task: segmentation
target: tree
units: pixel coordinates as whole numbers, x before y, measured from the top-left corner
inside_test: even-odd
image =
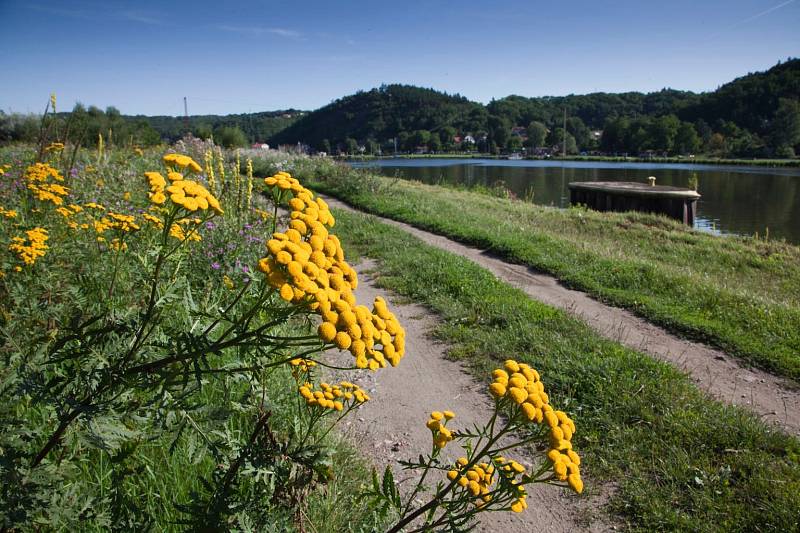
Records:
[[[527,128],[528,144],[531,148],[537,148],[542,146],[545,140],[547,133],[547,128],[541,122],[535,121],[531,121]]]
[[[619,153],[628,151],[626,140],[628,136],[628,131],[630,127],[630,121],[626,118],[619,118],[606,121],[601,137],[600,144],[600,149],[607,153]]]
[[[455,143],[454,139],[457,133],[456,129],[451,126],[446,126],[441,129],[439,136],[441,141],[442,147],[445,151],[450,151],[454,149]]]
[[[713,133],[709,139],[708,148],[709,152],[715,155],[720,156],[724,154],[726,150],[726,145],[725,138],[722,134],[718,133]]]
[[[496,146],[505,146],[510,135],[511,125],[509,121],[504,117],[495,115],[491,115],[488,119],[489,133],[490,139]]]
[[[404,150],[408,151],[410,150],[408,147],[410,143],[409,138],[410,140],[411,134],[406,131],[400,131],[397,136],[397,143],[400,150]]]
[[[550,134],[548,137],[548,145],[558,147],[558,152],[561,153],[564,149],[564,144],[565,140],[564,133],[564,129],[560,127],[551,130]],[[566,150],[567,154],[574,154],[578,153],[578,150],[575,138],[570,133],[566,133]]]
[[[591,148],[592,142],[591,132],[579,117],[570,117],[567,121],[567,132],[575,137],[576,145],[581,149]]]
[[[370,138],[365,142],[366,152],[371,155],[379,154],[380,150],[380,146],[375,140]]]
[[[412,150],[420,146],[426,146],[430,140],[432,134],[427,130],[416,130],[409,139],[412,146]]]
[[[439,132],[432,132],[429,139],[428,144],[429,149],[433,152],[437,152],[441,151],[442,145],[440,138]]]
[[[522,149],[523,143],[521,137],[517,135],[511,135],[507,142],[506,147],[509,152],[517,152]]]
[[[345,150],[347,154],[354,155],[358,153],[359,149],[358,142],[353,138],[349,137],[345,139]]]
[[[217,129],[214,134],[215,141],[226,148],[244,147],[247,146],[247,139],[244,133],[240,128],[232,126],[226,126]]]
[[[197,137],[204,140],[210,139],[212,137],[213,133],[212,127],[208,124],[200,124],[195,126],[193,134]]]
[[[706,121],[702,119],[698,119],[695,123],[695,128],[700,138],[701,142],[703,146],[707,145],[711,137],[714,133],[712,129]]]
[[[318,148],[318,151],[323,152],[325,152],[329,156],[332,152],[331,145],[329,139],[325,138],[326,139],[323,139]]]
[[[781,98],[770,127],[770,143],[773,150],[783,156],[794,157],[794,149],[800,142],[800,103],[796,100]]]
[[[677,131],[674,142],[674,149],[677,153],[684,154],[689,154],[697,152],[700,146],[700,140],[695,129],[694,125],[688,122],[682,122]]]
[[[662,150],[668,152],[673,150],[675,138],[678,130],[680,126],[680,122],[675,115],[666,115],[657,118],[651,121],[647,132],[649,136],[649,148],[656,150]]]

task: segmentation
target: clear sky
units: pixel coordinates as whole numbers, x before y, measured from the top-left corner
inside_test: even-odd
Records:
[[[114,105],[126,114],[183,114],[183,97],[188,96],[190,114],[220,114],[292,108],[314,109],[344,95],[389,83],[404,83],[435,88],[483,102],[513,94],[528,96],[578,94],[599,91],[652,91],[667,87],[705,92],[748,72],[766,69],[787,58],[800,56],[800,0],[728,0],[486,1],[459,0],[351,1],[345,0],[237,1],[0,0],[0,110],[41,113],[51,91],[57,93],[63,110],[78,101],[103,107]]]

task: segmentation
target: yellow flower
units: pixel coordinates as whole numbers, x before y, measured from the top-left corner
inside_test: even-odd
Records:
[[[342,382],[337,385],[330,385],[326,383],[320,383],[320,389],[315,391],[313,385],[309,383],[302,385],[298,388],[298,392],[305,401],[307,405],[314,408],[341,411],[347,406],[349,408],[362,404],[370,399],[368,395],[359,387],[349,382]],[[303,363],[299,362],[295,366],[300,367]]]
[[[47,201],[59,206],[63,204],[63,198],[69,194],[69,189],[55,182],[63,182],[63,176],[54,168],[47,164],[41,163],[36,163],[27,168],[23,176],[27,182],[27,188],[33,192],[35,197],[41,201]]]
[[[7,210],[2,207],[0,207],[0,216],[2,216],[6,218],[16,218],[18,214],[16,210],[12,210],[12,209]]]
[[[446,423],[455,416],[451,411],[445,411],[453,416],[447,417],[441,412],[437,411],[433,411],[430,415],[430,419],[426,422],[426,427],[432,431],[433,444],[440,449],[444,447],[455,438],[450,430],[446,427]]]
[[[178,168],[188,170],[199,175],[203,171],[202,167],[189,156],[174,153],[172,154],[167,154],[163,156],[163,163],[169,168]]]
[[[326,342],[332,342],[336,336],[336,329],[333,323],[327,322],[322,322],[318,328],[318,333],[321,339]]]
[[[283,298],[294,304],[305,304],[331,325],[319,329],[320,337],[326,342],[335,342],[339,348],[349,350],[353,356],[357,367],[375,369],[398,364],[405,351],[405,333],[396,318],[388,309],[383,299],[376,297],[373,310],[358,304],[353,294],[358,282],[355,271],[345,260],[339,239],[327,230],[335,223],[327,205],[287,173],[281,172],[265,179],[265,184],[273,189],[273,197],[286,203],[291,210],[289,228],[284,232],[276,232],[267,243],[268,256],[260,260],[258,268],[266,274],[271,286],[281,289]],[[292,295],[283,285],[290,286]]]
[[[21,237],[13,237],[8,248],[10,251],[15,252],[25,265],[31,266],[35,263],[37,259],[44,256],[47,249],[49,248],[45,243],[49,238],[47,230],[39,226],[25,232],[28,239]],[[19,271],[21,268],[15,266],[15,270]]]

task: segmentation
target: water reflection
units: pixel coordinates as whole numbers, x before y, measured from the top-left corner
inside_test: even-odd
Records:
[[[536,204],[564,207],[569,205],[568,183],[574,181],[646,181],[648,176],[656,176],[659,184],[685,187],[694,173],[698,175],[701,198],[698,204],[698,214],[695,227],[713,232],[763,235],[768,231],[771,238],[784,238],[791,242],[800,243],[800,169],[695,165],[630,163],[562,162],[556,161],[514,161],[437,159],[412,159],[408,160],[381,160],[364,163],[351,163],[355,166],[380,166],[382,174],[417,180],[427,183],[437,183],[491,186],[500,180],[520,198],[532,198]]]

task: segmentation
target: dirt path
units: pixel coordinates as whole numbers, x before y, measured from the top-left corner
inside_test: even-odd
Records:
[[[381,470],[386,464],[393,464],[400,488],[410,491],[416,481],[397,465],[397,459],[408,459],[430,451],[431,435],[425,424],[431,411],[450,409],[457,414],[450,426],[457,428],[469,428],[473,423],[481,424],[488,420],[492,411],[486,384],[477,382],[457,363],[447,360],[444,354],[446,347],[431,340],[428,335],[435,323],[428,310],[420,306],[411,304],[399,305],[393,302],[389,305],[406,330],[406,354],[398,367],[383,369],[376,372],[362,371],[348,372],[345,377],[368,391],[372,399],[345,420],[342,430],[346,437],[373,459],[376,467]],[[587,478],[584,496],[578,497],[559,487],[540,485],[530,487],[528,499],[529,507],[524,513],[489,513],[476,531],[504,533],[513,531],[528,532],[602,531],[610,529],[602,523],[600,510],[603,500],[599,490]],[[359,302],[369,305],[377,295],[388,296],[385,290],[376,288],[369,273],[375,263],[365,262],[355,267],[360,280],[356,295]],[[349,354],[335,352],[328,354],[335,362],[352,364]],[[445,449],[445,457],[453,460],[464,453],[457,447],[450,446]],[[522,463],[531,466],[526,458],[511,454]]]
[[[554,277],[534,272],[526,266],[507,263],[483,251],[397,221],[378,217],[383,222],[404,230],[429,244],[464,257],[487,269],[500,279],[522,290],[531,297],[546,304],[562,309],[579,318],[600,334],[634,349],[671,363],[687,373],[697,386],[719,400],[748,408],[762,418],[795,435],[800,435],[800,390],[791,382],[754,368],[749,368],[725,353],[702,344],[680,338],[636,316],[627,310],[610,306],[593,299],[584,293],[563,287]],[[348,205],[334,198],[324,197],[331,207],[356,211]]]

